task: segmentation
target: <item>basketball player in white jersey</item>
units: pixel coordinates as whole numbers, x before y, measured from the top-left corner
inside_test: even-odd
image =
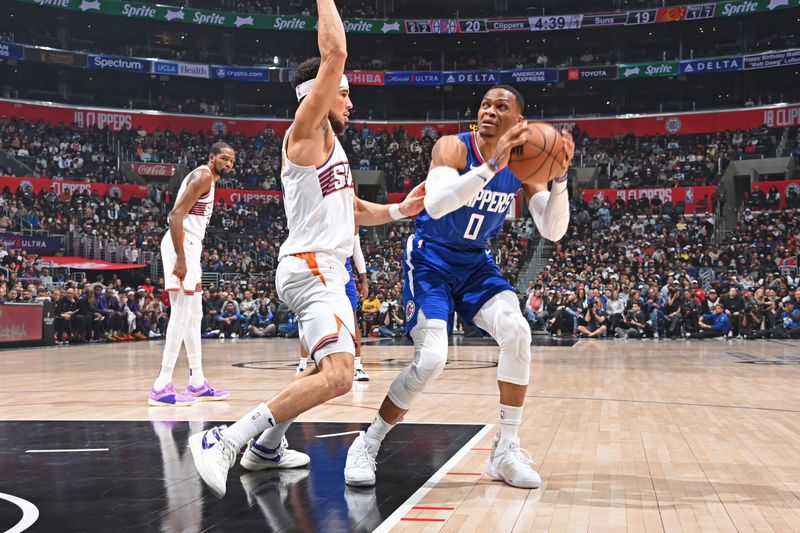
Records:
[[[286,387],[266,403],[262,403],[230,427],[215,427],[190,437],[189,442],[198,472],[217,498],[225,495],[228,472],[240,450],[249,442],[241,461],[244,468],[251,470],[305,466],[310,461],[307,455],[288,449],[284,433],[297,415],[350,391],[353,383],[355,326],[351,305],[345,293],[348,278],[344,260],[352,253],[355,224],[373,226],[418,214],[423,209],[424,185],[416,187],[401,204],[378,205],[355,198],[352,176],[346,154],[336,136],[344,131],[352,108],[344,68],[347,55],[344,27],[333,0],[318,0],[318,42],[321,58],[308,60],[299,66],[292,83],[300,103],[293,124],[285,135],[282,153],[282,180],[289,235],[280,250],[276,281],[278,296],[297,312],[301,341],[317,365],[298,376]]]
[[[171,312],[162,359],[161,371],[149,394],[148,403],[153,406],[181,406],[190,405],[197,401],[210,401],[226,399],[229,394],[226,390],[214,388],[204,376],[202,368],[201,337],[202,308],[201,261],[202,242],[213,210],[215,184],[220,177],[228,177],[232,171],[235,160],[235,151],[225,142],[218,142],[211,146],[208,164],[198,167],[184,178],[177,195],[175,204],[169,215],[169,230],[162,239],[161,252],[164,269],[165,287],[170,296]],[[184,392],[176,391],[172,382],[172,375],[182,344],[185,344],[190,370],[189,384]]]

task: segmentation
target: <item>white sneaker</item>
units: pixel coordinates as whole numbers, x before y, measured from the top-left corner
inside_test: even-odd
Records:
[[[285,469],[298,468],[306,466],[310,463],[310,457],[304,453],[289,449],[287,439],[283,437],[279,446],[275,449],[269,449],[258,444],[255,439],[251,439],[248,443],[240,463],[246,469],[252,471],[258,471],[270,469]]]
[[[231,333],[230,338],[232,339],[236,339],[240,336],[238,334],[234,332],[235,333]]]
[[[520,488],[539,488],[542,479],[532,466],[534,464],[528,452],[520,448],[518,438],[507,438],[501,439],[497,437],[486,465],[486,473],[492,478],[501,480],[510,485]]]
[[[225,497],[226,489],[226,484],[228,472],[233,465],[238,451],[233,443],[221,435],[220,431],[224,430],[226,426],[219,426],[190,436],[189,444],[197,471],[214,495],[219,498]]]
[[[358,437],[353,442],[348,451],[344,473],[345,481],[346,485],[366,487],[375,485],[376,461],[378,450],[374,449],[365,441],[364,432],[360,432]]]
[[[369,377],[363,369],[364,368],[360,367],[355,369],[354,376],[354,381],[361,382],[365,382],[369,381]]]

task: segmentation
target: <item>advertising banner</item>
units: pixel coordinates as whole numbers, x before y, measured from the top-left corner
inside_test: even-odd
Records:
[[[170,61],[154,61],[152,67],[152,73],[154,74],[201,78],[210,78],[209,65],[193,63],[189,63]]]
[[[42,339],[43,319],[43,305],[11,304],[2,304],[0,307],[0,345],[7,343],[26,341],[37,341]]]
[[[121,71],[143,73],[151,73],[151,61],[127,57],[93,54],[87,55],[87,68],[92,69]]]
[[[566,72],[566,77],[567,81],[577,81],[612,80],[617,79],[617,68],[612,66],[607,66],[603,67],[590,67],[566,69],[562,72]]]
[[[503,83],[557,83],[559,76],[559,69],[532,69],[522,70],[500,71],[501,79]]]
[[[443,85],[443,79],[442,72],[424,71],[396,71],[392,72],[386,72],[384,80],[385,85],[425,86],[436,86]]]
[[[37,48],[29,46],[24,46],[24,60],[70,67],[78,67],[85,68],[87,65],[86,55],[63,50],[58,50],[43,48]]]
[[[34,253],[38,255],[47,254],[54,254],[61,250],[62,243],[60,237],[47,237],[29,236],[10,233],[0,233],[0,245],[3,245],[6,250],[25,250],[29,253]]]
[[[500,83],[500,73],[495,71],[449,71],[442,73],[443,81],[443,85],[455,85],[478,84],[494,85]]]
[[[751,192],[758,190],[762,191],[766,195],[772,187],[776,187],[780,195],[780,209],[786,209],[786,200],[787,194],[790,190],[795,194],[800,195],[800,180],[783,180],[779,181],[755,182],[751,184]]]
[[[723,72],[742,71],[743,59],[740,55],[739,57],[730,57],[707,59],[684,60],[680,62],[680,73],[686,75]]]
[[[622,79],[639,78],[666,77],[679,75],[679,65],[678,61],[667,61],[665,62],[660,62],[633,64],[622,64],[618,65],[618,78]]]
[[[24,60],[24,49],[22,46],[12,43],[4,42],[0,41],[0,59]]]
[[[0,190],[7,187],[14,193],[21,187],[28,190],[33,194],[37,194],[42,191],[49,192],[52,187],[57,194],[67,191],[73,194],[96,193],[101,197],[111,196],[127,201],[134,197],[139,198],[145,197],[147,193],[147,187],[143,185],[121,184],[111,184],[58,180],[52,180],[43,178],[0,176]]]
[[[0,99],[0,117],[13,117],[33,121],[41,120],[51,124],[73,124],[80,127],[94,126],[116,130],[124,128],[140,128],[150,132],[161,130],[196,132],[215,132],[254,135],[269,131],[282,136],[292,121],[187,115],[98,108],[81,108],[64,105],[36,103],[16,100]],[[618,117],[545,119],[556,127],[573,131],[577,128],[594,138],[609,138],[621,135],[691,134],[755,128],[766,125],[771,128],[800,125],[800,104],[778,105],[728,110]],[[469,130],[469,123],[447,122],[399,122],[369,121],[369,127],[376,131],[387,130],[402,126],[409,135],[421,137],[424,132],[451,134]],[[357,126],[368,122],[358,121],[353,124]]]
[[[257,82],[270,82],[269,68],[249,67],[238,67],[218,65],[212,65],[210,69],[212,79],[228,79],[240,81]]]
[[[177,175],[177,165],[160,163],[144,163],[130,162],[129,165],[133,171],[142,176],[165,177],[171,177]]]
[[[343,19],[345,32],[365,34],[443,34],[523,31],[554,31],[603,26],[651,24],[755,14],[799,7],[795,0],[737,0],[725,2],[685,5],[614,13],[553,15],[527,18],[495,19],[413,19],[409,20],[389,19]],[[15,0],[19,2],[36,5],[46,8],[57,8],[82,13],[91,13],[172,23],[189,24],[207,27],[242,28],[281,31],[316,31],[316,17],[285,15],[264,15],[252,13],[241,13],[114,0]]]
[[[699,204],[704,204],[705,211],[713,211],[713,204],[712,197],[717,187],[713,186],[698,186],[696,187],[657,188],[623,189],[586,189],[580,191],[582,201],[589,203],[594,197],[603,198],[612,204],[621,198],[627,202],[644,198],[652,199],[656,198],[662,202],[670,202],[674,205],[678,202],[684,202],[686,213],[693,214],[698,210]]]
[[[757,69],[779,67],[783,66],[800,64],[800,49],[792,49],[794,50],[774,51],[744,56],[744,70]]]
[[[381,71],[369,71],[357,70],[355,71],[346,71],[345,74],[348,78],[348,82],[352,85],[383,86],[385,82],[385,73]]]

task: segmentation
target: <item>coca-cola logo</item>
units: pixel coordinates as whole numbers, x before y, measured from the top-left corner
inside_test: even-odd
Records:
[[[132,164],[132,169],[138,174],[144,176],[149,176],[170,177],[176,175],[176,169],[175,165],[167,164],[152,164],[143,163],[139,164]]]

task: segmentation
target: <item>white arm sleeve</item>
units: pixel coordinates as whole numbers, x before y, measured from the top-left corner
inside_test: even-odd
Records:
[[[424,206],[428,214],[434,219],[438,219],[463,206],[485,187],[495,175],[485,164],[470,171],[460,176],[457,170],[446,166],[442,166],[431,169],[426,180]]]
[[[353,250],[352,259],[354,270],[359,274],[367,273],[366,268],[365,259],[361,248],[360,241],[360,236],[356,233],[353,238]]]
[[[533,219],[542,237],[552,241],[559,241],[565,234],[569,225],[570,215],[567,188],[567,179],[561,181],[554,181],[551,191],[542,191],[534,195],[529,201],[529,207]]]

